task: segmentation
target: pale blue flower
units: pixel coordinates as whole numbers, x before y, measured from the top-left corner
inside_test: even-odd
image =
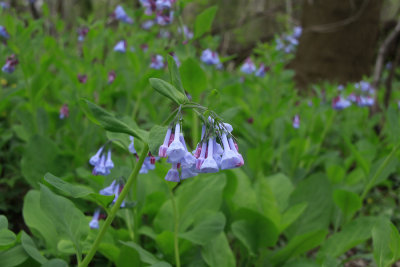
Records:
[[[93,217],[89,224],[90,228],[93,229],[98,229],[99,227],[99,223],[100,209],[96,209],[94,213]]]
[[[180,181],[179,174],[179,170],[178,172],[177,165],[179,164],[172,164],[172,166],[170,170],[168,172],[165,177],[165,180],[173,182],[178,182]]]

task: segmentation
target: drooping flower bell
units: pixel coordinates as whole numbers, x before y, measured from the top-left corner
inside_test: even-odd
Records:
[[[160,55],[156,55],[152,57],[151,61],[150,68],[156,69],[158,70],[164,68],[165,65],[163,57]]]
[[[167,149],[166,153],[170,162],[173,163],[180,163],[180,162],[185,155],[186,151],[184,146],[180,140],[180,125],[178,122],[175,127],[175,130],[174,139]]]
[[[94,166],[92,173],[95,175],[106,175],[110,174],[111,169],[114,168],[114,163],[112,162],[111,155],[111,150],[109,149],[107,153],[107,156],[104,150],[104,146],[102,146],[96,153],[95,155],[90,158],[89,163],[93,166]]]
[[[10,37],[10,36],[8,32],[4,26],[0,26],[0,37],[4,38],[5,39],[9,39]]]
[[[298,114],[296,114],[293,119],[293,120],[292,124],[293,128],[298,129],[300,126],[300,118]]]
[[[134,146],[134,138],[135,137],[131,136],[129,137],[131,142],[130,143],[128,148],[130,153],[134,154],[138,154],[137,153]]]
[[[255,76],[259,77],[263,77],[267,74],[265,73],[270,70],[270,68],[265,66],[263,63],[262,63],[256,71],[255,74]]]
[[[178,163],[175,163],[174,165],[173,163],[171,168],[166,175],[165,180],[172,182],[179,182],[180,180],[178,168]]]
[[[64,119],[69,117],[69,109],[67,104],[63,104],[60,110],[59,118],[62,119]]]
[[[122,6],[118,5],[115,9],[113,13],[112,12],[112,17],[124,23],[131,24],[133,23],[133,19],[127,15],[125,11]]]
[[[17,66],[19,62],[15,55],[12,55],[8,57],[5,64],[2,68],[2,71],[6,73],[10,73],[10,74],[14,72],[15,71],[15,67]]]
[[[202,52],[201,59],[205,64],[210,65],[214,65],[219,66],[217,65],[221,64],[219,58],[218,53],[213,51],[209,49],[207,49]]]
[[[250,59],[252,58],[247,58],[245,61],[245,62],[242,66],[240,70],[242,70],[240,71],[246,74],[251,74],[256,71],[256,67],[252,60]]]
[[[227,169],[231,169],[242,166],[241,160],[237,153],[233,150],[231,148],[229,145],[226,134],[224,132],[221,136],[222,144],[223,142],[224,151],[221,160],[221,168],[222,170]]]
[[[99,228],[99,224],[100,210],[101,209],[97,208],[94,213],[93,217],[89,224],[90,228],[93,229],[97,229]]]
[[[215,173],[219,171],[219,168],[217,163],[215,159],[214,158],[214,139],[212,138],[211,137],[208,141],[207,152],[207,156],[206,158],[201,165],[200,170],[203,173]]]
[[[100,194],[106,196],[110,196],[114,195],[113,204],[115,203],[119,196],[119,195],[123,188],[123,184],[118,182],[115,180],[113,180],[111,184],[107,187],[106,187],[99,191]],[[125,201],[123,201],[120,206],[121,208],[124,207],[125,207]]]
[[[332,101],[332,107],[337,110],[341,110],[346,108],[352,105],[350,101],[346,99],[341,96],[336,96]]]
[[[125,53],[127,48],[127,42],[124,40],[119,41],[116,45],[115,45],[113,50],[116,52]]]

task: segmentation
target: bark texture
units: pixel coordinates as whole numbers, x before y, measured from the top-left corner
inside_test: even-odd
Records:
[[[298,86],[304,88],[310,84],[325,80],[333,82],[343,83],[357,81],[361,80],[364,75],[370,75],[372,71],[378,43],[380,26],[379,23],[382,0],[304,0],[302,14],[301,23],[303,27],[303,31],[295,59],[291,62],[290,67],[296,71],[295,79]]]

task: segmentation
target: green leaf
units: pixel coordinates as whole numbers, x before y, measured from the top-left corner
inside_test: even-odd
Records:
[[[15,234],[11,231],[7,229],[0,229],[0,247],[3,246],[7,246],[13,244],[15,242],[16,238]]]
[[[310,250],[320,245],[324,240],[329,231],[326,230],[319,230],[301,235],[296,236],[292,239],[289,242],[285,247],[277,252],[272,258],[271,262],[276,266],[281,266],[287,261],[309,251]]]
[[[209,266],[228,267],[232,267],[236,266],[236,261],[233,253],[230,247],[227,239],[225,233],[221,232],[218,236],[211,240],[206,244],[202,248],[202,256],[204,260]]]
[[[40,252],[37,248],[35,244],[30,236],[24,232],[22,232],[21,239],[22,246],[26,252],[30,256],[35,260],[41,264],[43,264],[48,261],[47,260]]]
[[[60,259],[52,259],[48,261],[41,266],[43,267],[68,267],[68,265],[64,260]]]
[[[158,155],[158,151],[160,146],[163,144],[168,127],[156,125],[152,127],[149,134],[149,148],[152,155]]]
[[[25,178],[32,187],[38,188],[39,184],[38,184],[46,172],[50,172],[54,173],[58,175],[64,173],[67,168],[67,160],[62,156],[60,151],[56,144],[51,140],[45,137],[34,135],[29,141],[26,148],[21,161],[21,165],[22,173]]]
[[[182,75],[182,81],[184,88],[195,98],[193,99],[198,99],[200,95],[207,87],[207,77],[204,71],[200,66],[197,61],[191,58],[187,58],[182,64],[180,68],[180,71]]]
[[[47,216],[45,212],[41,209],[40,204],[40,192],[35,190],[31,190],[25,195],[23,209],[23,217],[26,224],[35,235],[40,237],[45,240],[46,246],[48,248],[55,254],[58,241],[58,236],[55,225],[52,222]]]
[[[122,121],[118,119],[113,115],[107,111],[93,103],[87,100],[83,100],[83,105],[87,108],[83,108],[88,117],[95,123],[102,127],[106,130],[111,132],[124,133],[131,135],[140,140],[147,143],[147,132],[140,129],[134,129]]]
[[[196,244],[204,245],[217,236],[222,232],[225,226],[225,216],[220,211],[216,213],[202,216],[204,220],[196,221],[192,230],[181,234],[178,236],[190,241]]]
[[[346,221],[351,218],[354,214],[356,212],[362,207],[362,203],[361,199],[356,193],[344,190],[341,190],[337,189],[336,191],[335,189],[333,196],[335,204],[340,208]]]
[[[232,223],[231,228],[233,233],[243,244],[247,248],[251,255],[256,255],[259,249],[272,246],[277,242],[279,234],[278,230],[274,224],[274,223],[269,220],[259,213],[248,209],[240,209],[235,217],[239,218],[234,222]]]
[[[4,229],[8,229],[8,221],[6,216],[2,215],[0,215],[0,230]]]
[[[326,258],[327,256],[332,257],[338,257],[350,249],[363,242],[371,237],[371,232],[377,221],[377,218],[371,217],[360,217],[351,222],[344,226],[342,230],[334,234],[322,244],[321,248],[318,254],[317,258],[322,259]]]
[[[133,242],[127,242],[119,241],[124,245],[130,247],[136,250],[139,254],[141,261],[143,262],[151,265],[160,263],[161,262],[162,262],[149,252],[137,244]],[[167,263],[165,263],[166,265],[164,266],[172,266]]]
[[[113,244],[102,242],[99,246],[98,251],[111,261],[115,262],[117,261],[120,254],[120,248]]]
[[[196,39],[200,37],[204,34],[210,31],[211,29],[212,24],[218,8],[217,6],[213,6],[209,8],[208,8],[198,15],[195,20],[194,33],[194,39]]]
[[[88,198],[105,208],[114,200],[114,195],[109,196],[105,196],[97,193],[94,193],[92,189],[90,188],[79,185],[74,185],[69,183],[55,176],[50,173],[46,173],[44,178],[46,182],[47,182],[56,188],[60,190],[68,196],[75,198]]]
[[[29,257],[21,245],[18,245],[6,251],[2,252],[0,252],[0,266],[3,267],[12,267],[17,266],[21,264],[26,261]]]
[[[303,213],[306,209],[308,205],[308,204],[304,202],[295,205],[291,207],[286,211],[284,213],[282,216],[281,220],[280,229],[281,233],[283,231],[298,219]]]
[[[400,236],[398,231],[394,225],[387,219],[382,219],[378,221],[372,230],[373,248],[374,248],[373,252],[375,260],[378,266],[379,267],[390,267],[394,263],[400,258]]]
[[[82,254],[81,241],[87,235],[89,231],[89,227],[86,219],[83,213],[78,209],[75,206],[71,201],[63,197],[56,195],[45,186],[41,184],[41,191],[40,204],[41,208],[45,213],[50,220],[57,226],[57,232],[61,235],[65,236],[71,240],[78,254]]]
[[[172,56],[168,55],[167,57],[169,73],[170,74],[170,78],[172,85],[174,85],[181,93],[185,95],[185,91],[181,81],[181,79],[177,64]]]
[[[176,88],[172,85],[169,83],[157,78],[150,78],[149,81],[152,88],[159,92],[161,94],[170,99],[178,105],[183,104],[187,101],[187,97]]]

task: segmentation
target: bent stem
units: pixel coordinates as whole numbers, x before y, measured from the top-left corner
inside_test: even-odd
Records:
[[[117,213],[120,208],[120,206],[126,196],[130,190],[133,183],[136,178],[143,163],[148,153],[149,149],[148,144],[145,144],[141,154],[138,161],[129,177],[127,182],[124,187],[102,226],[94,242],[88,253],[82,262],[77,266],[82,267],[87,267],[90,262],[94,256],[108,227],[110,226]]]

